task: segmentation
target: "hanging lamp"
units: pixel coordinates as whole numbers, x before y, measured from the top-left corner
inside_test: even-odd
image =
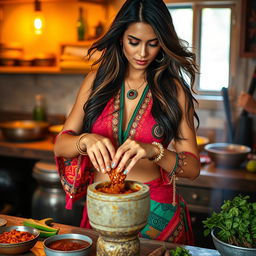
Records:
[[[33,25],[34,25],[34,31],[36,35],[41,35],[43,31],[44,23],[44,18],[42,13],[41,2],[40,0],[35,0],[34,3],[34,9],[35,13]]]

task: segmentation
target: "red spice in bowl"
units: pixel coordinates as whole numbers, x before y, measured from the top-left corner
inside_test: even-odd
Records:
[[[91,238],[85,235],[73,233],[66,233],[68,234],[64,234],[52,236],[44,240],[43,245],[46,256],[58,256],[62,255],[71,256],[85,256],[89,255],[91,246],[92,246],[93,242]]]
[[[25,242],[31,240],[35,238],[35,235],[32,234],[28,232],[24,231],[19,231],[15,229],[13,230],[4,232],[1,234],[0,235],[0,243],[3,243],[12,244]]]
[[[86,248],[90,246],[90,243],[86,241],[78,239],[60,239],[62,240],[57,240],[52,242],[47,245],[50,249],[62,251],[71,251],[78,250]]]
[[[38,230],[34,228],[25,226],[20,226],[16,226],[2,227],[0,231],[0,255],[13,254],[21,254],[26,252],[30,250],[35,245],[38,240],[40,234]]]

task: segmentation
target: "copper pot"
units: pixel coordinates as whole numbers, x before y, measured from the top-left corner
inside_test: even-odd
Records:
[[[48,129],[49,124],[46,122],[41,122],[30,120],[19,120],[15,121],[9,121],[0,123],[0,128],[4,137],[8,140],[16,142],[27,141],[31,141],[43,139],[47,135]]]

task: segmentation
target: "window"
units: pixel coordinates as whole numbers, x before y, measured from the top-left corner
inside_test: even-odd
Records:
[[[188,7],[184,6],[180,7],[176,6],[178,7],[169,7],[170,12],[172,16],[174,26],[179,37],[182,39],[186,40],[189,44],[191,47],[192,45],[192,38],[193,18],[193,11],[191,7],[187,6]]]
[[[195,86],[200,95],[220,95],[220,91],[222,87],[229,87],[230,77],[231,50],[232,44],[231,45],[232,28],[232,15],[233,9],[232,5],[222,5],[219,3],[215,5],[199,4],[191,4],[192,5],[173,4],[167,5],[172,16],[174,25],[178,35],[182,39],[186,40],[192,48],[196,51],[198,63],[200,67],[200,76],[197,77]]]

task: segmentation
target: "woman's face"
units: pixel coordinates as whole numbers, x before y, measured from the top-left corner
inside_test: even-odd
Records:
[[[128,61],[131,68],[137,70],[142,70],[146,69],[149,65],[155,58],[159,52],[160,48],[159,42],[151,26],[148,24],[140,22],[132,23],[127,29],[124,34],[122,39],[123,49],[124,54]]]

